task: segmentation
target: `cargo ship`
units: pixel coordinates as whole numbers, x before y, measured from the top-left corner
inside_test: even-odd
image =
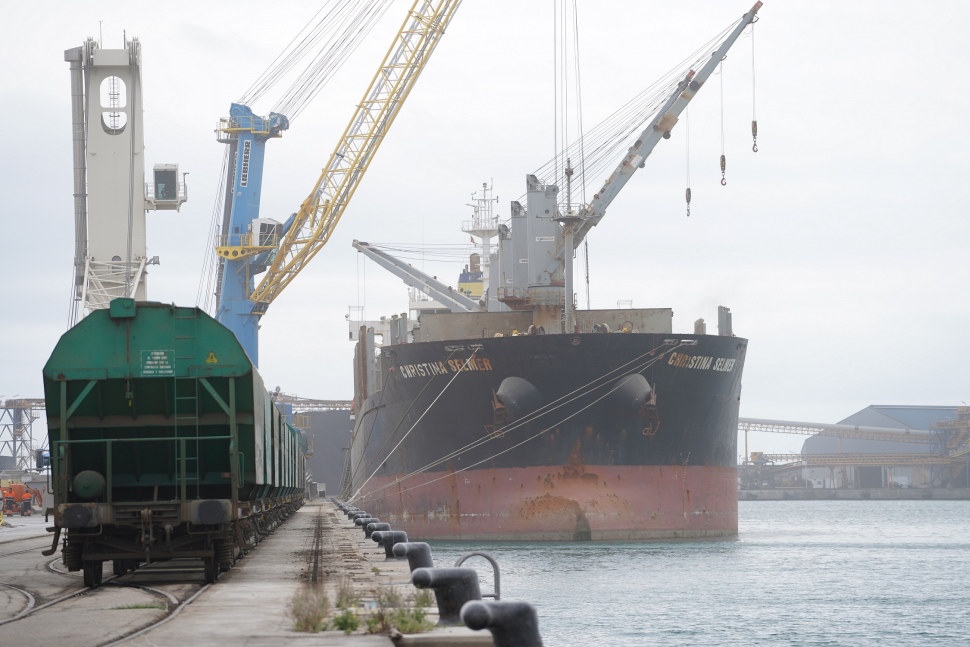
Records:
[[[758,2],[720,44],[676,83],[590,204],[573,206],[570,193],[571,164],[564,164],[565,197],[556,184],[527,175],[526,203],[513,202],[507,225],[494,217],[487,191],[462,229],[482,241],[455,289],[370,245],[355,241],[356,248],[432,300],[412,302],[410,312],[371,322],[351,320],[351,339],[356,341],[354,427],[344,470],[342,497],[417,539],[460,540],[650,540],[729,537],[737,534],[737,420],[747,340],[733,335],[730,309],[719,308],[717,334],[707,334],[704,320],[695,321],[691,334],[674,333],[671,309],[576,310],[571,263],[575,248],[602,218],[608,205],[660,141],[668,138],[681,113],[761,6]]]

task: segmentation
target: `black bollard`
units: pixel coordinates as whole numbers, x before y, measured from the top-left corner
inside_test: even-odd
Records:
[[[376,531],[371,534],[371,539],[378,543],[378,545],[384,548],[385,552],[386,560],[392,560],[403,559],[405,556],[396,557],[393,551],[393,547],[399,543],[407,542],[407,534],[403,531],[397,531],[388,530],[384,531]]]
[[[367,524],[365,531],[365,538],[371,538],[374,531],[390,531],[391,527],[389,523],[372,522]]]
[[[380,519],[373,517],[357,517],[354,522],[356,526],[358,526],[367,536],[367,528],[368,524],[373,523],[379,523]]]
[[[406,557],[409,562],[409,567],[412,573],[418,568],[433,568],[434,566],[430,545],[424,542],[403,542],[395,545],[392,550],[395,556],[400,557]]]
[[[352,521],[359,517],[371,517],[370,513],[360,510],[348,513],[348,518]]]
[[[538,627],[537,613],[532,605],[526,602],[514,601],[469,601],[463,605],[460,614],[462,620],[466,626],[474,630],[488,629],[492,634],[495,647],[542,647],[542,642]]]
[[[412,572],[412,583],[418,588],[434,590],[439,613],[439,625],[461,625],[460,614],[462,605],[471,600],[481,600],[481,596],[477,572],[470,568],[418,568]]]

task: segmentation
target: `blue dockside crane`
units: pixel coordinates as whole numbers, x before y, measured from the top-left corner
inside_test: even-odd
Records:
[[[324,59],[318,58],[296,82],[292,94],[283,104],[295,106],[293,111],[284,108],[265,117],[256,116],[244,100],[231,105],[230,116],[220,121],[216,139],[229,145],[222,227],[216,250],[220,260],[215,318],[234,333],[254,365],[258,365],[258,322],[276,297],[328,241],[393,122],[462,0],[414,0],[382,63],[356,107],[355,112],[308,197],[285,222],[259,217],[259,209],[266,142],[283,135],[291,120],[322,86],[321,77],[331,72],[351,52],[382,10],[371,11],[371,5],[387,5],[377,0],[343,4],[326,17],[344,32],[320,39],[326,42]],[[286,64],[280,58],[267,72],[266,78],[274,82]],[[303,45],[319,39],[315,36],[306,38],[296,49],[296,59],[310,48]],[[255,276],[266,273],[257,286]],[[258,80],[259,92],[265,84]]]
[[[279,245],[282,226],[276,221],[259,218],[263,170],[267,142],[280,136],[290,126],[287,116],[271,112],[266,118],[255,115],[250,107],[239,103],[232,103],[230,110],[230,116],[220,121],[217,140],[230,146],[227,187],[231,186],[231,194],[227,194],[223,232],[216,251],[224,259],[223,263],[216,319],[232,331],[255,364],[258,358],[258,304],[250,299],[255,287],[255,276],[265,271],[273,254]]]

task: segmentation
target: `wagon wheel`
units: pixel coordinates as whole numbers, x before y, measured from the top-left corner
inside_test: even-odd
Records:
[[[206,584],[212,584],[217,581],[219,574],[219,564],[214,552],[213,550],[213,555],[203,559],[204,565],[204,580]]]
[[[103,576],[103,563],[99,561],[86,562],[83,567],[83,579],[85,587],[96,588],[101,584]]]
[[[234,547],[230,540],[221,540],[216,543],[216,554],[220,572],[227,572],[231,568],[235,560]]]

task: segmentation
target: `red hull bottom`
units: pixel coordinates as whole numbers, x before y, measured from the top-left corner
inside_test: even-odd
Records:
[[[470,470],[456,474],[452,472],[428,472],[395,484],[393,476],[370,481],[365,494],[354,498],[354,503],[397,529],[406,530],[411,540],[445,540],[606,541],[723,538],[737,536],[738,528],[736,467],[629,466],[543,467]]]

